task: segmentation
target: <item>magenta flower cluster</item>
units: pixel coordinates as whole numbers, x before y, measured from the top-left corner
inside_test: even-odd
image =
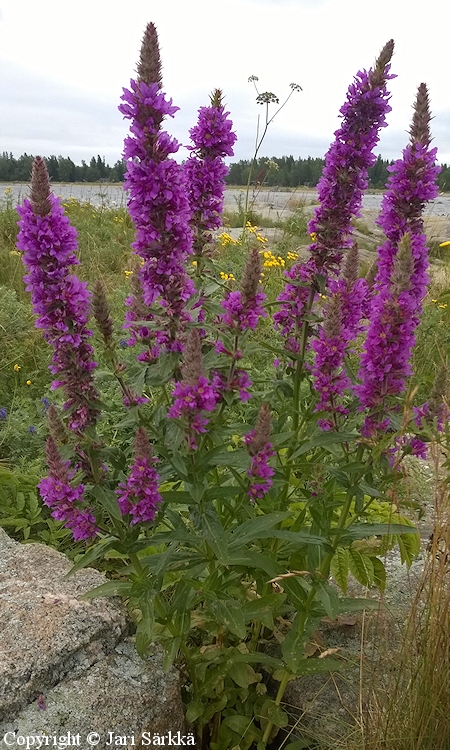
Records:
[[[131,81],[130,90],[125,89],[122,98],[124,102],[119,108],[125,118],[133,121],[125,144],[124,157],[127,161],[125,187],[129,192],[128,206],[130,215],[136,227],[136,238],[132,246],[145,262],[139,272],[144,305],[151,306],[158,302],[163,311],[158,317],[157,335],[146,336],[148,346],[154,346],[149,358],[154,359],[160,351],[180,351],[179,327],[190,318],[184,305],[193,293],[194,287],[185,270],[186,259],[192,251],[192,234],[189,224],[191,213],[187,197],[182,169],[169,155],[178,152],[179,143],[160,128],[161,119],[167,115],[172,116],[177,110],[159,89],[159,83],[148,83]],[[126,322],[130,327],[137,320],[130,299]],[[150,312],[149,320],[155,316]]]
[[[399,394],[404,390],[406,377],[411,374],[410,360],[415,341],[415,334],[427,285],[428,252],[423,227],[422,212],[425,202],[437,196],[436,178],[440,168],[435,165],[436,149],[429,149],[430,139],[429,126],[430,116],[427,88],[421,83],[418,91],[411,133],[411,143],[403,150],[403,157],[392,166],[379,220],[388,240],[379,248],[378,272],[369,315],[370,319],[359,376],[362,382],[356,389],[363,406],[371,411],[364,424],[364,434],[372,434],[374,430],[386,427],[388,421],[383,413],[386,396]]]
[[[211,231],[220,227],[225,185],[224,179],[228,172],[228,168],[223,161],[224,156],[233,156],[233,146],[237,138],[232,129],[232,122],[221,101],[221,92],[216,91],[212,98],[212,106],[199,108],[197,125],[190,130],[190,135],[193,146],[189,147],[193,153],[184,165],[184,171],[192,217],[191,224],[194,231],[194,251],[201,256],[203,245],[212,240]]]
[[[251,446],[255,439],[255,430],[245,435],[244,440],[252,456],[251,465],[247,472],[250,482],[248,493],[253,503],[262,497],[269,491],[273,484],[273,480],[271,478],[275,472],[274,468],[269,465],[270,458],[275,455],[270,442],[265,443],[256,453],[252,455]]]
[[[181,381],[176,384],[173,393],[174,402],[167,413],[170,418],[180,418],[188,422],[188,442],[190,450],[198,450],[196,436],[206,432],[206,426],[210,420],[204,416],[204,412],[213,412],[220,398],[220,381],[216,375],[211,383],[205,376],[199,376],[196,383]]]
[[[377,222],[384,232],[387,239],[378,250],[378,273],[376,279],[376,287],[383,287],[389,282],[398,245],[402,237],[407,233],[411,234],[411,247],[415,263],[415,271],[412,283],[412,293],[416,298],[418,307],[416,312],[420,313],[422,301],[425,295],[428,281],[427,271],[428,265],[428,252],[426,248],[426,236],[423,232],[422,212],[426,202],[435,198],[438,194],[436,179],[441,169],[435,162],[437,151],[419,143],[407,144],[401,158],[388,168],[390,175],[382,203],[380,215]]]
[[[116,491],[120,510],[123,515],[127,514],[131,516],[131,525],[153,521],[159,504],[163,501],[158,489],[159,477],[154,467],[155,460],[151,454],[151,448],[144,428],[138,428],[135,443],[135,454],[129,475],[125,482],[120,482]]]
[[[335,139],[325,157],[325,166],[317,187],[320,204],[307,229],[316,236],[310,247],[311,256],[319,273],[334,271],[339,267],[343,249],[351,246],[351,217],[359,215],[362,202],[362,196],[368,185],[368,169],[376,160],[373,150],[378,142],[380,129],[386,127],[386,115],[391,109],[388,103],[390,96],[385,83],[396,76],[389,74],[390,65],[384,63],[383,53],[389,60],[394,44],[388,43],[378,59],[379,66],[369,71],[359,71],[348,90],[346,103],[340,109],[343,124],[335,133]]]
[[[279,295],[277,299],[280,304],[279,309],[273,314],[274,326],[286,340],[285,345],[286,350],[298,354],[300,350],[299,338],[302,328],[304,315],[306,311],[310,297],[315,271],[314,264],[310,261],[304,263],[298,263],[284,273],[288,280],[283,291]]]
[[[350,285],[345,278],[330,281],[330,296],[324,311],[324,324],[320,327],[318,337],[312,341],[311,348],[315,353],[312,369],[314,387],[320,398],[314,410],[329,413],[329,417],[318,419],[320,429],[329,430],[337,426],[332,416],[338,414],[346,415],[350,410],[339,402],[352,384],[344,368],[344,360],[349,351],[350,344],[363,329],[361,322],[362,309],[367,295],[367,285],[365,279],[358,279]]]
[[[221,316],[221,322],[233,330],[244,332],[249,329],[255,330],[260,317],[266,317],[267,313],[264,307],[264,303],[266,299],[266,295],[260,290],[253,296],[245,298],[241,291],[237,290],[228,293],[228,294],[221,304],[226,313]]]
[[[64,407],[69,413],[68,427],[80,433],[95,422],[98,412],[96,404],[98,394],[93,382],[92,372],[96,365],[92,358],[93,348],[88,342],[93,333],[87,327],[90,297],[86,284],[70,273],[70,267],[79,263],[75,254],[77,247],[77,234],[66,216],[58,198],[50,194],[46,199],[46,215],[36,214],[30,201],[25,199],[23,205],[18,207],[20,228],[17,245],[20,250],[24,251],[23,260],[28,272],[24,277],[28,289],[31,293],[34,313],[38,316],[36,326],[43,329],[45,338],[53,348],[53,358],[49,369],[56,377],[51,388],[63,387],[67,398]],[[40,165],[46,177],[45,167],[41,159]]]
[[[51,475],[39,481],[38,488],[45,504],[52,509],[51,516],[64,523],[65,527],[70,529],[75,541],[93,538],[98,532],[96,520],[91,510],[83,506],[84,485],[80,483],[76,487],[72,487],[70,482],[75,472],[69,470],[70,462],[63,462],[53,438],[49,437],[47,441],[46,456]]]

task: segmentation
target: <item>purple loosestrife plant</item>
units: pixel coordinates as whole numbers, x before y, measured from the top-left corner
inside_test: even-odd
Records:
[[[194,235],[193,249],[195,258],[199,263],[205,244],[212,243],[212,231],[220,227],[225,185],[224,179],[228,172],[228,168],[223,161],[224,156],[233,156],[233,146],[237,138],[232,129],[232,122],[229,118],[222,101],[222,92],[216,88],[211,97],[211,106],[199,108],[197,125],[190,130],[190,135],[193,146],[189,147],[192,153],[184,165],[184,169],[191,212],[191,225]]]
[[[95,424],[99,411],[97,404],[98,393],[93,381],[93,371],[96,365],[92,357],[94,348],[87,342],[93,333],[87,328],[90,297],[86,284],[70,273],[70,267],[79,263],[75,254],[77,247],[77,234],[66,216],[58,198],[51,194],[47,169],[43,160],[38,156],[33,163],[30,200],[25,199],[23,206],[17,207],[20,217],[17,247],[24,252],[23,261],[27,271],[24,279],[32,296],[33,310],[37,317],[36,326],[43,329],[45,338],[53,348],[53,355],[50,371],[57,377],[51,388],[63,387],[66,398],[64,407],[69,413],[68,427],[80,434],[88,427]]]
[[[405,379],[423,283],[418,223],[407,218],[385,278],[371,285],[358,277],[356,245],[351,244],[350,218],[358,211],[377,135],[388,109],[386,86],[393,43],[388,44],[371,72],[358,74],[342,112],[343,122],[329,155],[320,189],[321,207],[316,215],[310,259],[293,267],[279,302],[267,302],[261,287],[261,257],[256,246],[250,250],[238,291],[219,282],[217,272],[196,297],[183,265],[192,257],[191,220],[198,258],[217,223],[222,197],[223,159],[234,145],[231,124],[219,97],[199,113],[199,124],[191,130],[193,146],[187,169],[181,169],[171,157],[178,147],[162,129],[163,119],[176,111],[162,93],[158,44],[153,24],[146,31],[136,80],[124,94],[121,110],[132,122],[125,148],[128,166],[129,209],[136,226],[135,252],[138,256],[127,317],[133,339],[144,342],[145,352],[128,370],[117,356],[113,322],[102,285],[96,284],[93,307],[107,364],[121,390],[122,420],[101,420],[87,432],[85,441],[64,426],[53,404],[47,408],[51,435],[46,449],[50,475],[38,485],[47,503],[80,539],[100,533],[77,568],[107,555],[109,568],[117,561],[120,573],[90,595],[120,594],[127,598],[136,617],[136,647],[144,654],[152,641],[162,645],[167,669],[175,660],[188,678],[187,715],[204,747],[269,746],[278,729],[289,722],[280,705],[289,680],[315,669],[339,669],[339,659],[308,659],[309,638],[324,616],[332,618],[349,605],[339,600],[330,575],[345,593],[349,571],[366,587],[384,586],[385,572],[380,554],[367,542],[376,534],[384,551],[400,541],[409,564],[419,548],[418,536],[398,509],[385,499],[405,451],[422,452],[431,416],[439,420],[443,388],[421,409],[423,433],[402,444],[395,432],[372,436],[370,423],[363,426],[371,440],[360,439],[364,416],[357,409],[349,378],[353,341],[362,333],[368,308],[367,288],[371,286],[370,333],[365,354],[369,377],[359,387],[374,425],[383,424],[387,416],[385,400]],[[422,104],[414,130],[415,154],[424,174],[431,174]],[[275,699],[267,697],[259,675],[270,672],[280,683]],[[276,374],[259,363],[284,352],[292,366],[278,368]],[[257,328],[260,318],[273,313],[280,341]],[[40,226],[53,204],[43,195],[36,212]],[[276,643],[279,619],[292,612],[282,643]],[[67,259],[62,255],[61,272],[48,261],[54,279],[66,278]],[[385,472],[390,447],[397,449],[394,465]],[[341,257],[347,249],[346,262],[338,274]],[[129,444],[134,438],[134,455],[129,459]],[[214,254],[203,262],[214,267]],[[254,402],[259,410],[254,429]]]
[[[130,134],[125,141],[124,158],[127,162],[125,187],[129,192],[128,209],[136,228],[136,238],[132,246],[144,262],[139,274],[143,303],[152,309],[147,317],[151,322],[148,327],[137,327],[141,338],[148,346],[141,358],[153,362],[160,352],[178,352],[182,350],[180,336],[183,326],[190,318],[185,306],[195,289],[185,270],[186,259],[192,252],[192,234],[189,224],[191,214],[182,169],[170,156],[178,151],[179,143],[160,127],[165,116],[173,116],[177,110],[162,92],[161,67],[157,34],[153,24],[148,24],[143,40],[137,79],[130,82],[130,89],[123,89],[123,103],[119,108],[124,117],[131,120]],[[135,306],[130,298],[126,322],[133,330],[136,319]]]

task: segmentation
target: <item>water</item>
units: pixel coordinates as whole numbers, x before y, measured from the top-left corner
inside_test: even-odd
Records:
[[[122,186],[107,184],[61,184],[53,185],[54,192],[65,200],[72,197],[81,202],[88,202],[94,206],[121,207],[126,205],[126,193]],[[256,203],[257,208],[264,207],[271,210],[290,213],[288,203],[294,198],[307,204],[317,200],[317,194],[315,190],[302,190],[289,192],[272,190],[263,190],[257,193]],[[426,205],[424,213],[427,216],[450,216],[450,194],[440,195]],[[0,183],[0,202],[4,201],[8,193],[15,203],[20,202],[28,195],[29,189],[25,184],[5,183]],[[231,189],[226,191],[225,200],[225,209],[230,210],[237,210],[239,200],[245,202],[245,191],[241,189]],[[380,209],[382,197],[381,193],[363,195],[363,209],[376,210]]]

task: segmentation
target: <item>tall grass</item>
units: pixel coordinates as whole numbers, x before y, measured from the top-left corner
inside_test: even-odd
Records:
[[[397,655],[393,650],[388,660],[381,661],[373,681],[371,708],[365,728],[363,746],[364,750],[448,750],[450,746],[450,489],[449,431],[442,444],[432,444],[431,454],[436,480],[433,531],[429,541],[422,575],[401,635],[401,643]]]

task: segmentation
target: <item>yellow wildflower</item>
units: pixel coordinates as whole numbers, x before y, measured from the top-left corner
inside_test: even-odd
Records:
[[[16,363],[13,368],[15,372],[19,372],[19,371],[21,368],[21,366]]]
[[[441,304],[440,303],[439,308],[443,309],[447,308],[447,303],[443,304]]]
[[[439,247],[445,247],[450,246],[450,240],[446,241],[442,243],[440,243]]]
[[[317,240],[317,234],[315,232],[311,232],[310,235],[312,241],[314,244]]]
[[[32,382],[31,380],[27,380],[26,382],[27,386],[29,386],[33,383]]]
[[[125,270],[124,272],[127,278],[129,278],[133,273],[133,271],[131,270]]]
[[[197,267],[197,262],[195,259],[193,262],[192,260],[192,265],[195,267]]]

